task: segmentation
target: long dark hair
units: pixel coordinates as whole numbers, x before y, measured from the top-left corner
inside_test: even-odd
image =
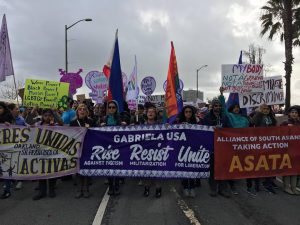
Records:
[[[0,123],[6,123],[4,122],[12,123],[13,121],[13,117],[10,111],[7,106],[4,102],[0,102],[0,106],[4,109],[4,111],[2,115],[0,115]]]
[[[197,122],[196,115],[196,111],[195,107],[188,105],[186,106],[184,106],[179,116],[179,121],[180,123],[187,122],[188,122],[192,124],[196,124]],[[185,113],[184,113],[186,109],[190,109],[192,112],[191,118],[190,121],[187,121],[185,115]]]

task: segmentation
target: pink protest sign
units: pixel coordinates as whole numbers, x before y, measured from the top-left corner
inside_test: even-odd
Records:
[[[84,70],[80,69],[79,70],[77,73],[71,72],[65,73],[67,72],[59,68],[60,75],[62,76],[60,80],[60,82],[70,83],[69,90],[69,95],[74,96],[72,95],[76,94],[78,88],[82,87],[83,81],[82,76],[81,78],[80,73]]]
[[[85,78],[85,82],[88,88],[92,90],[92,91],[93,92],[89,93],[89,96],[98,103],[100,103],[103,101],[104,93],[105,92],[107,91],[108,87],[108,81],[106,77],[103,72],[94,71],[90,71],[86,76]]]

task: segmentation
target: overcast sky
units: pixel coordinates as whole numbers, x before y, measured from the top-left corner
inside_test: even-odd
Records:
[[[46,0],[0,0],[0,15],[6,14],[14,67],[17,81],[29,78],[56,80],[60,79],[58,68],[65,68],[64,26],[72,24],[82,18],[92,18],[93,22],[82,22],[68,30],[69,70],[76,72],[80,68],[84,69],[81,74],[83,78],[91,70],[102,70],[103,65],[107,62],[113,45],[115,30],[119,28],[119,43],[122,71],[129,75],[133,69],[134,55],[137,55],[139,81],[146,76],[154,76],[157,82],[156,92],[163,92],[162,84],[166,80],[170,53],[170,41],[174,41],[180,79],[184,82],[185,89],[196,88],[196,69],[205,64],[209,66],[199,71],[199,89],[203,91],[206,99],[217,95],[221,80],[221,64],[230,64],[237,63],[240,50],[248,50],[249,44],[253,43],[266,49],[263,59],[265,64],[271,65],[271,70],[265,75],[284,75],[284,45],[280,43],[278,39],[272,42],[259,36],[260,28],[259,16],[262,14],[260,8],[265,4],[266,0],[218,0],[210,1],[188,0],[181,1],[169,0],[144,1],[140,0]],[[299,48],[294,50],[295,61],[293,66],[292,83],[292,104],[300,104],[300,53]],[[90,90],[85,87],[79,89],[77,94],[86,93]]]

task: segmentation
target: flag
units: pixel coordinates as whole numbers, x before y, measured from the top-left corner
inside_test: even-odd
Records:
[[[122,77],[122,73],[121,68],[119,51],[118,38],[118,31],[117,29],[115,42],[114,47],[114,49],[111,66],[110,71],[109,81],[108,100],[113,100],[117,101],[119,109],[119,112],[123,112],[124,106],[123,86]]]
[[[8,33],[6,20],[6,16],[4,15],[2,20],[2,24],[0,34],[0,82],[3,81],[5,81],[6,77],[7,76],[14,75],[14,72],[12,60]]]
[[[181,94],[179,78],[177,64],[174,46],[172,41],[171,43],[171,51],[169,64],[169,68],[167,78],[166,92],[165,94],[166,98],[165,102],[166,110],[166,114],[168,121],[168,123],[172,124],[175,120],[177,116],[181,111],[183,107],[182,97]]]
[[[136,107],[138,96],[137,76],[137,65],[136,56],[135,59],[135,64],[132,72],[129,79],[127,86],[126,100],[130,109],[136,109]]]
[[[110,56],[110,57],[107,62],[103,67],[103,72],[106,77],[109,78],[110,74],[111,67],[113,55],[115,46],[115,42],[117,37],[117,32],[119,31],[116,31],[115,39],[112,50]]]
[[[235,105],[239,105],[239,94],[237,93],[230,93],[228,99],[226,103],[226,107],[228,110],[230,106]],[[240,51],[240,55],[239,57],[238,64],[243,64],[242,59],[242,51]],[[243,108],[244,109],[241,109],[243,115],[247,115],[247,110]]]

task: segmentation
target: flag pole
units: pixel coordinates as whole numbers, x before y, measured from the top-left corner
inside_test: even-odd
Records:
[[[135,87],[137,90],[138,86],[137,71],[137,67],[136,54],[135,56],[135,60],[136,74],[136,83]],[[138,120],[138,94],[136,97],[136,113],[137,111],[136,118],[136,122],[140,122]]]

